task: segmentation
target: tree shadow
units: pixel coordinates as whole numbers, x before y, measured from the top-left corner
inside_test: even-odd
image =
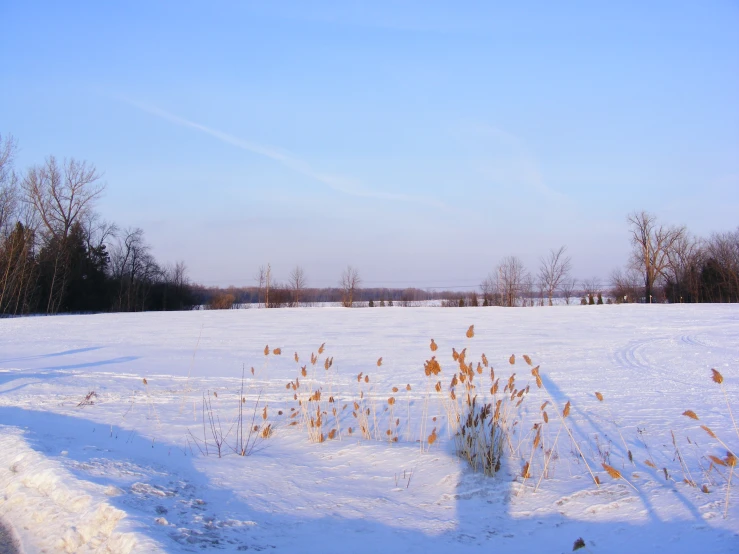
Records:
[[[89,347],[69,350],[53,353],[29,356],[19,357],[2,360],[0,360],[0,363],[35,360],[77,354],[98,350],[104,348],[103,346],[92,346],[94,347]]]
[[[106,360],[100,360],[92,362],[81,363],[65,365],[51,366],[40,368],[37,369],[41,370],[60,370],[83,369],[92,368],[107,365],[126,363],[132,361],[134,361],[141,358],[141,356],[125,356]]]
[[[232,492],[238,483],[228,481],[258,479],[265,464],[277,464],[275,477],[298,485],[307,481],[300,469],[310,465],[313,453],[305,449],[289,450],[289,464],[282,464],[268,450],[248,457],[206,458],[179,445],[155,442],[128,429],[74,417],[10,407],[1,407],[0,422],[28,429],[25,439],[32,448],[59,461],[78,478],[120,491],[107,501],[127,513],[135,530],[156,541],[167,552],[217,550],[226,552],[261,551],[319,553],[434,552],[572,552],[574,541],[582,536],[590,552],[654,552],[665,548],[673,552],[730,552],[739,539],[736,531],[713,528],[696,516],[688,520],[662,521],[652,516],[642,522],[603,520],[583,513],[582,519],[550,510],[540,517],[535,510],[525,513],[514,500],[514,485],[503,477],[489,478],[463,470],[457,473],[450,494],[442,495],[428,507],[429,518],[419,530],[419,521],[409,522],[400,502],[393,502],[393,495],[404,495],[404,490],[380,490],[358,476],[358,489],[348,488],[346,494],[360,494],[364,500],[386,505],[386,517],[380,522],[360,513],[345,514],[338,495],[335,507],[283,509],[290,499],[280,498],[280,507],[270,508],[270,483],[245,486],[250,495]],[[338,448],[340,443],[333,441],[314,448]],[[389,448],[387,444],[371,443],[369,449]],[[417,450],[417,444],[392,446]],[[625,489],[625,485],[609,485],[609,489]],[[201,470],[209,465],[210,477]],[[289,490],[276,485],[274,491]],[[157,525],[157,517],[167,521]],[[374,518],[378,512],[367,511]]]
[[[608,435],[591,416],[588,412],[574,407],[572,413],[576,416],[565,419],[575,437],[586,437],[590,434]],[[658,522],[658,519],[648,491],[644,490],[642,483],[631,481],[641,501],[646,508],[650,518]],[[678,500],[691,514],[694,521],[702,521],[702,516],[694,504],[674,486],[672,490]],[[567,401],[567,397],[555,382],[542,375],[541,377],[545,387],[561,406]],[[622,459],[628,460],[628,453],[624,450],[623,445],[614,442],[609,446],[621,454]],[[653,470],[642,464],[630,466],[630,469],[638,469],[648,473]],[[579,421],[584,421],[591,430],[585,429]],[[595,467],[594,471],[600,471],[603,467]]]

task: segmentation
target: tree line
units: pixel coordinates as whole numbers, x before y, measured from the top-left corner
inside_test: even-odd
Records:
[[[645,211],[637,211],[626,216],[627,233],[631,246],[631,253],[625,266],[612,271],[608,284],[597,278],[576,280],[572,275],[572,261],[565,246],[552,249],[540,259],[535,272],[529,271],[521,259],[513,255],[503,258],[480,284],[479,289],[465,293],[449,291],[425,291],[421,289],[362,289],[359,271],[350,265],[343,271],[336,288],[315,289],[305,288],[306,278],[302,268],[296,267],[285,284],[273,282],[269,265],[260,268],[256,280],[259,286],[234,290],[230,307],[244,302],[273,307],[297,306],[301,303],[339,302],[348,308],[361,299],[369,305],[416,305],[429,300],[440,300],[442,306],[552,306],[557,298],[567,304],[578,302],[582,304],[627,303],[703,303],[739,302],[739,230],[714,233],[707,237],[694,236],[684,227],[660,223],[656,216]]]
[[[630,259],[625,268],[614,271],[611,277],[612,293],[616,299],[627,301],[686,303],[714,303],[739,302],[739,226],[735,231],[715,232],[704,238],[693,234],[683,225],[669,225],[660,222],[655,215],[645,211],[631,213],[627,219],[632,249]]]
[[[269,264],[259,267],[252,287],[209,288],[190,283],[184,262],[168,265],[157,263],[140,228],[122,228],[101,218],[94,207],[106,188],[101,174],[92,164],[72,158],[61,161],[52,156],[20,173],[13,164],[18,145],[11,136],[0,137],[0,315],[49,314],[76,312],[179,310],[201,306],[220,309],[250,304],[271,308],[309,305],[330,302],[350,306],[418,305],[429,300],[439,300],[442,306],[516,306],[553,305],[555,301],[594,304],[606,302],[739,302],[739,229],[697,238],[684,226],[662,224],[654,215],[644,211],[630,213],[626,220],[631,252],[627,265],[612,272],[606,285],[597,278],[578,280],[572,277],[572,261],[565,246],[552,249],[540,259],[535,271],[530,272],[520,258],[512,255],[502,259],[482,281],[478,289],[470,292],[430,291],[414,288],[363,288],[358,268],[347,265],[335,287],[310,288],[303,268],[297,265],[283,282],[276,281]]]
[[[0,137],[0,315],[49,314],[77,312],[168,310],[192,308],[194,299],[183,262],[164,266],[155,260],[140,228],[122,228],[101,218],[94,207],[106,188],[101,173],[90,163],[72,158],[61,161],[52,156],[20,173],[14,166],[17,143],[12,136]]]

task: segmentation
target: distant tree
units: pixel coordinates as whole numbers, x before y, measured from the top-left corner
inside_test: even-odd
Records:
[[[668,263],[665,280],[665,291],[668,298],[672,303],[687,302],[697,302],[700,298],[700,277],[701,269],[705,262],[706,254],[704,242],[692,236],[687,232],[674,242],[673,246],[668,252]]]
[[[588,305],[595,305],[595,298],[601,290],[601,287],[598,279],[594,277],[595,278],[586,279],[581,282],[581,287],[588,300]]]
[[[525,290],[530,282],[530,276],[520,259],[514,256],[508,256],[502,260],[497,269],[498,281],[498,290],[502,298],[502,305],[510,307],[518,305],[519,302],[523,302]]]
[[[471,291],[468,297],[468,304],[469,306],[478,307],[479,305],[479,300],[475,291]]]
[[[555,293],[569,276],[571,269],[571,258],[566,255],[566,246],[563,246],[556,250],[552,249],[546,257],[540,258],[539,279],[543,290],[547,297],[549,306],[553,305],[552,299]]]
[[[641,295],[641,278],[639,272],[630,267],[624,272],[619,269],[613,271],[610,278],[611,294],[616,300],[617,303],[629,303],[636,302]]]
[[[597,296],[597,302],[595,302],[599,305],[603,305],[604,301],[603,303],[602,293],[598,291]]]
[[[645,301],[650,302],[654,295],[654,287],[658,280],[664,276],[669,262],[669,253],[677,242],[687,233],[685,227],[667,227],[658,223],[655,216],[645,211],[631,213],[627,219],[630,228],[632,247],[631,266],[641,272],[644,283]]]
[[[386,304],[385,303],[384,298],[380,300],[380,307],[385,307]]]
[[[143,231],[139,228],[129,228],[120,236],[111,256],[111,270],[118,289],[113,309],[120,311],[141,311],[147,309],[150,291],[155,284],[160,281],[162,274],[161,269],[150,252],[151,248],[145,241]]]
[[[295,266],[295,267],[290,274],[288,283],[293,293],[293,303],[295,306],[299,305],[301,296],[306,284],[306,280],[304,272],[301,266]]]
[[[703,289],[704,301],[715,302],[739,302],[739,227],[735,232],[715,233],[706,241],[705,250],[705,260],[701,274],[701,285]]]
[[[340,282],[340,286],[342,293],[342,305],[345,307],[352,307],[355,299],[355,295],[361,283],[361,279],[357,269],[349,265],[344,271],[341,276]]]
[[[577,281],[572,278],[565,278],[560,285],[560,289],[566,304],[569,305],[572,298],[574,294],[575,289],[577,286]]]
[[[266,274],[266,269],[264,266],[260,266],[257,271],[255,278],[258,284],[257,304],[262,304],[263,294],[263,290],[265,282]]]
[[[213,297],[207,306],[211,309],[217,310],[232,309],[235,301],[235,297],[232,293],[220,292]]]
[[[372,299],[370,299],[368,303],[368,307],[374,307],[374,303]]]

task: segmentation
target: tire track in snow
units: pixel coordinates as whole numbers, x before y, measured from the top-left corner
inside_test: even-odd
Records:
[[[667,337],[662,337],[658,338],[634,340],[629,343],[624,347],[616,350],[612,356],[617,365],[623,368],[644,372],[668,381],[690,387],[695,384],[675,378],[669,370],[650,362],[644,352],[644,349],[658,342],[674,340]]]

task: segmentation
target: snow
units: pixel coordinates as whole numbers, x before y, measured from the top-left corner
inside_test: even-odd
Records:
[[[474,552],[491,550],[569,552],[581,536],[588,552],[739,552],[739,495],[734,477],[726,513],[728,467],[711,468],[707,454],[725,458],[727,449],[700,428],[706,425],[736,453],[739,443],[726,403],[739,413],[739,307],[730,305],[606,305],[522,308],[264,309],[22,318],[0,320],[0,517],[13,529],[26,552],[189,552],[209,548],[229,552],[252,550],[296,552]],[[440,362],[445,390],[457,367],[451,356],[453,346],[476,362],[483,351],[502,378],[515,371],[520,384],[532,386],[514,442],[524,445],[493,478],[473,473],[455,454],[440,396],[431,390],[426,421],[423,414],[428,385],[422,364],[435,354]],[[375,408],[381,430],[388,428],[387,397],[397,396],[393,417],[400,419],[397,443],[362,439],[350,409],[341,412],[341,439],[312,443],[302,425],[289,426],[294,391],[285,389],[306,363],[310,372],[302,386],[322,384],[340,407],[358,400],[362,389]],[[520,470],[530,450],[530,425],[548,394],[536,387],[522,354],[539,364],[544,386],[560,410],[569,399],[572,409],[566,423],[602,485],[596,486],[569,436],[561,431],[549,473],[533,492],[543,468],[540,460],[532,464],[532,478],[523,481]],[[202,404],[206,396],[231,445],[244,369],[244,421],[259,423],[266,404],[274,431],[247,456],[236,456],[226,445],[218,458]],[[422,451],[421,424],[438,428],[439,441]],[[552,420],[544,439],[551,446],[561,423]],[[604,459],[625,477],[612,480],[601,467]],[[324,341],[327,349],[314,368],[309,358]],[[711,367],[723,374],[723,388],[711,381]],[[699,421],[681,415],[688,408],[698,413]],[[323,370],[324,357],[334,357],[330,371]],[[371,376],[368,384],[357,383],[359,372]],[[434,354],[428,349],[431,337],[440,348]],[[671,431],[686,467],[677,457]],[[474,338],[464,334],[474,324]]]

